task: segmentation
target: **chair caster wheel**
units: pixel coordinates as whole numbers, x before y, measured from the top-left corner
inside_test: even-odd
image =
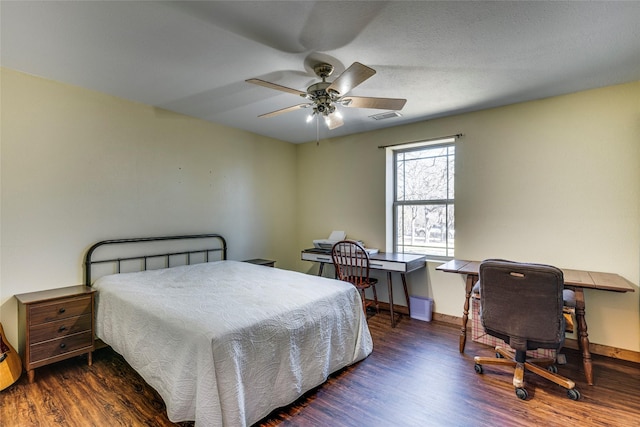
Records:
[[[528,397],[528,392],[523,388],[516,388],[515,391],[517,397],[522,400],[526,400]]]
[[[567,390],[567,395],[570,399],[575,401],[576,400],[580,399],[581,396],[578,390],[576,389],[571,389]]]
[[[476,363],[474,367],[476,373],[481,374],[483,373],[483,369],[482,365]]]

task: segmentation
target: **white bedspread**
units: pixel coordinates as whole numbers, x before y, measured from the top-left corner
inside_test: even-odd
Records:
[[[193,420],[200,426],[243,426],[255,423],[275,409],[291,403],[304,393],[324,382],[329,374],[364,358],[371,353],[373,345],[357,290],[348,283],[290,271],[233,261],[220,261],[167,269],[112,275],[100,278],[94,285],[97,290],[96,326],[97,336],[119,353],[164,398],[169,418],[173,422]]]

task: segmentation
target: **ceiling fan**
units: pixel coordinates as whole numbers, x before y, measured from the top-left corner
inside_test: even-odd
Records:
[[[377,71],[358,62],[355,62],[332,82],[327,82],[326,79],[333,73],[334,67],[327,63],[320,63],[314,66],[314,73],[323,80],[310,85],[305,92],[256,78],[246,80],[246,82],[281,91],[301,96],[311,102],[299,104],[263,114],[257,117],[270,117],[304,108],[312,108],[311,119],[315,116],[323,116],[328,129],[334,129],[344,124],[340,112],[335,109],[337,105],[354,108],[366,108],[390,110],[401,110],[406,103],[406,99],[390,98],[381,98],[350,96],[346,96],[348,92],[374,75]]]

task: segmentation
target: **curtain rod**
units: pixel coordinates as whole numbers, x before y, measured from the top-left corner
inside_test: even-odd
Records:
[[[417,143],[434,141],[442,139],[453,138],[459,138],[465,135],[461,133],[457,133],[459,134],[448,135],[434,138],[424,139],[414,141],[398,143],[378,146],[379,149],[383,149],[396,146],[412,144]]]

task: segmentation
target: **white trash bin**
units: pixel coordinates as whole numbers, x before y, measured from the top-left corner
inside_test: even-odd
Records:
[[[411,313],[410,317],[414,319],[430,322],[432,319],[432,312],[433,300],[432,298],[415,296],[410,296],[410,303]]]

